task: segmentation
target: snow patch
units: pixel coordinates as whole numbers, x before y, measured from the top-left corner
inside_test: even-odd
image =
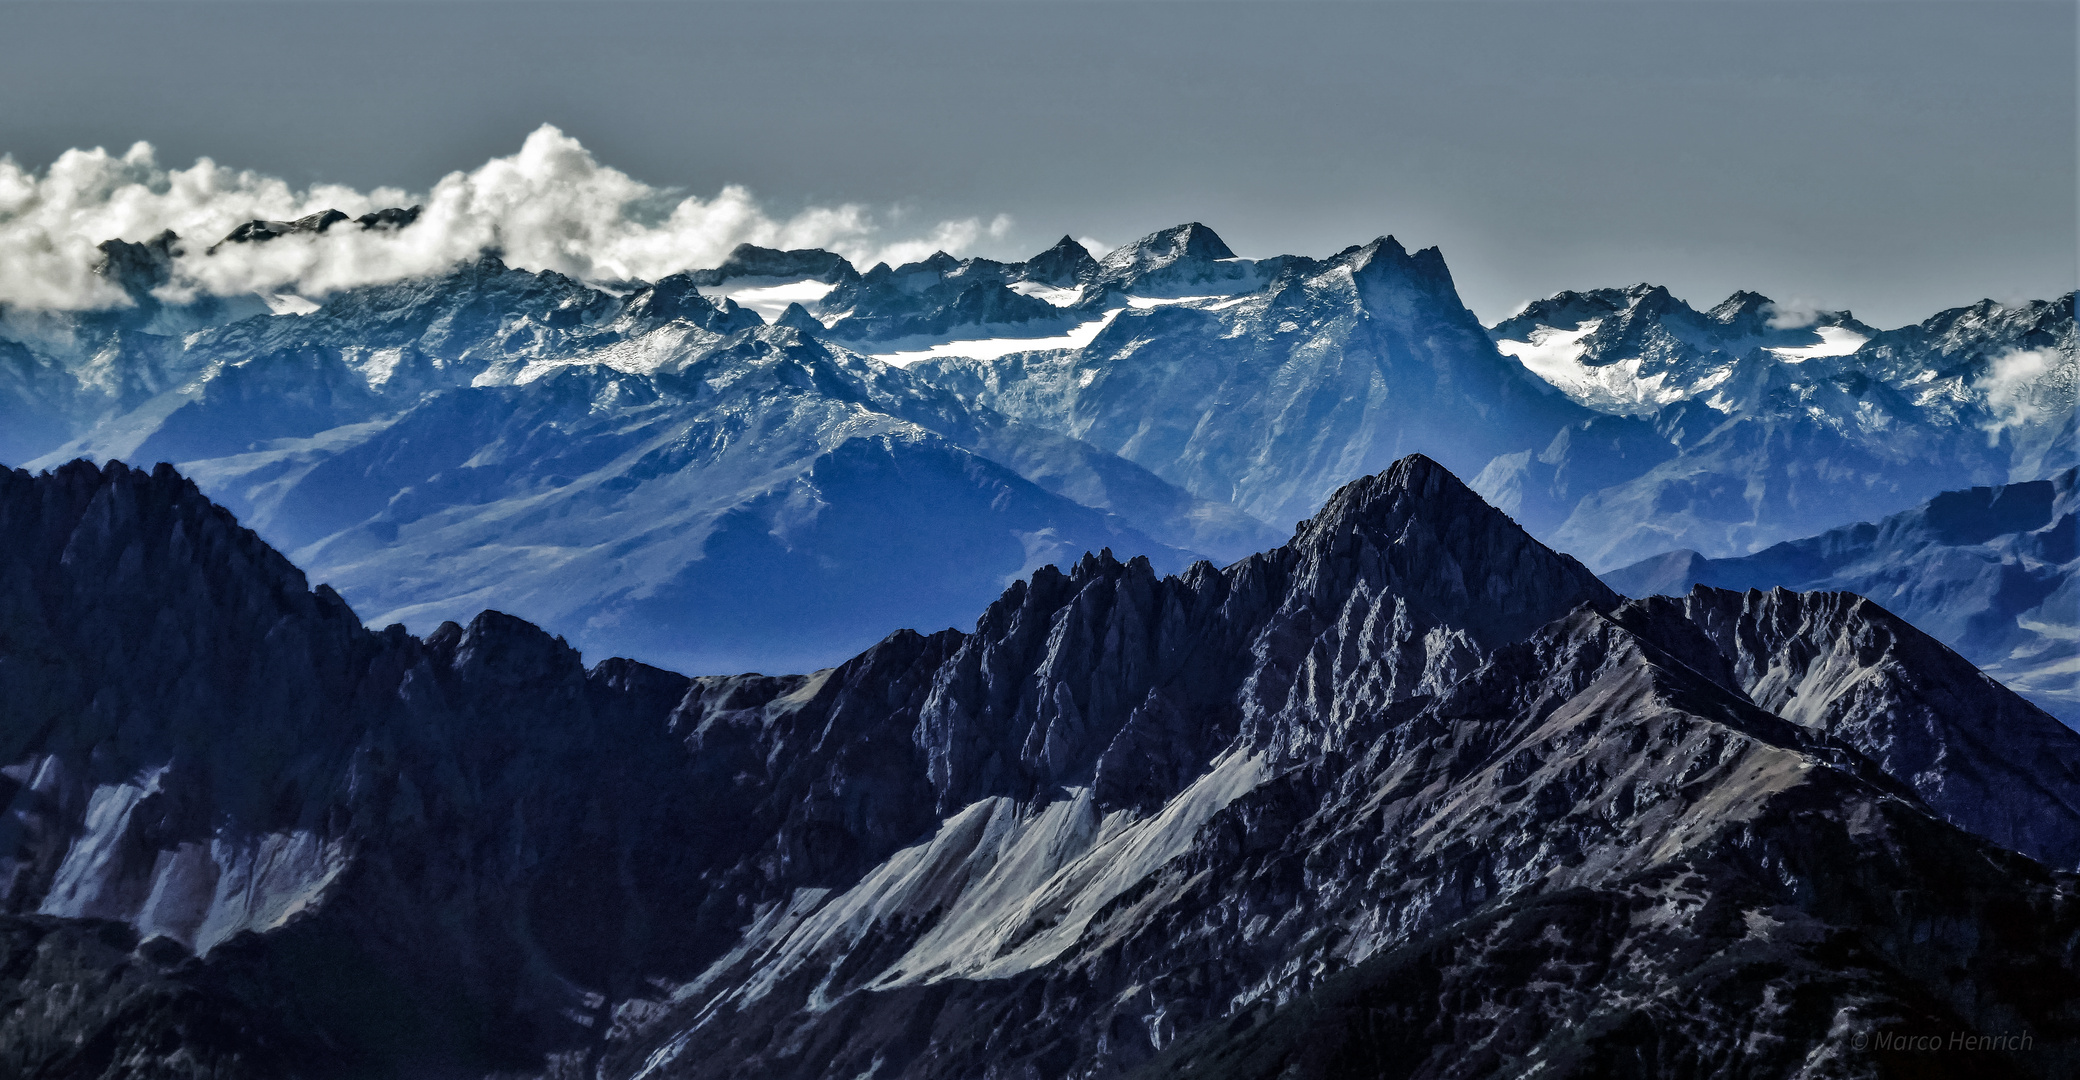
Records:
[[[1766,350],[1780,360],[1789,363],[1799,363],[1812,358],[1848,355],[1854,353],[1868,340],[1868,336],[1846,328],[1837,326],[1818,327],[1814,332],[1821,338],[1820,342],[1806,346],[1771,348]]]
[[[947,342],[924,349],[873,354],[875,359],[899,367],[906,367],[921,360],[960,357],[985,360],[994,360],[1014,353],[1030,351],[1083,348],[1124,309],[1115,309],[1105,313],[1102,317],[1079,324],[1063,334],[1046,337],[1001,337]]]
[[[261,298],[267,305],[273,315],[304,315],[318,311],[322,305],[293,293],[285,293],[260,294]]]
[[[1145,309],[1176,304],[1224,300],[1223,294],[1190,296],[1165,297],[1127,296],[1127,301],[1130,306],[1137,309]]]
[[[1072,306],[1081,298],[1083,291],[1082,286],[1063,287],[1053,286],[1038,282],[1021,281],[1008,285],[1010,290],[1021,295],[1040,299],[1056,307],[1065,307]]]
[[[777,282],[769,278],[747,278],[733,280],[721,286],[700,289],[701,294],[711,299],[729,299],[757,313],[768,323],[772,323],[793,303],[800,303],[806,308],[819,301],[834,288],[832,284],[811,280]]]

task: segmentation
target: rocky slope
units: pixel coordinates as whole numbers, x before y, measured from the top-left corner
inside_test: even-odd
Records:
[[[1942,641],[1987,672],[2067,722],[2080,726],[2080,647],[2073,632],[2080,619],[2080,556],[2075,537],[2075,470],[2068,469],[2050,479],[1945,493],[1914,509],[1874,522],[1846,526],[1739,558],[1709,559],[1693,551],[1670,552],[1603,575],[1612,587],[1629,595],[1684,594],[1697,584],[1733,589],[1841,590],[1868,596]]]
[[[621,660],[585,669],[564,643],[493,611],[427,636],[373,631],[171,471],[73,465],[47,476],[0,474],[0,736],[7,917],[0,921],[0,1060],[24,1076],[681,1076],[1346,1075],[1382,1059],[1412,1075],[1883,1075],[1899,1063],[1867,1053],[1872,1037],[1933,1027],[2029,1034],[2031,1050],[1973,1062],[2024,1076],[2063,1076],[2080,1063],[2080,880],[2061,870],[2080,863],[2080,738],[1869,601],[1842,595],[1715,591],[1627,603],[1573,560],[1543,547],[1432,461],[1414,456],[1342,489],[1281,548],[1168,577],[1102,552],[1016,582],[967,633],[896,633],[842,666],[805,675],[684,678]]]

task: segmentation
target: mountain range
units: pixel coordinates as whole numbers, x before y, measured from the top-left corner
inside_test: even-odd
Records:
[[[1864,595],[1944,641],[1986,671],[2068,723],[2080,728],[2080,636],[2072,632],[2080,613],[2080,552],[2076,548],[2075,470],[2068,469],[2047,480],[1945,493],[1915,508],[1873,523],[1857,523],[1739,558],[1709,559],[1689,550],[1666,553],[1602,575],[1607,584],[1628,595],[1685,594],[1698,584],[1737,590],[1783,587],[1801,591],[1846,591]]]
[[[2071,1076],[2080,1056],[2080,737],[1872,600],[1845,593],[1711,589],[1627,601],[1572,557],[1551,550],[1429,458],[1411,455],[1341,487],[1283,543],[1220,568],[1201,560],[1170,576],[1105,550],[1017,578],[966,631],[896,631],[843,664],[802,675],[683,676],[619,658],[585,667],[566,641],[496,610],[416,636],[399,625],[376,631],[173,469],[84,464],[0,476],[0,1062],[19,1077],[1146,1077]],[[1923,1052],[1956,1031],[1970,1054]]]
[[[1447,466],[1540,538],[1605,572],[1677,548],[1720,560],[1905,510],[1944,491],[2045,480],[2075,464],[2073,301],[1969,305],[1893,331],[1871,328],[1844,312],[1789,311],[1748,292],[1701,313],[1654,286],[1561,294],[1486,328],[1461,303],[1441,254],[1383,238],[1325,257],[1240,258],[1206,226],[1186,223],[1096,257],[1069,238],[1023,262],[934,257],[861,271],[831,252],[740,247],[719,266],[650,282],[583,282],[510,268],[492,254],[440,276],[315,296],[161,299],[179,236],[104,243],[101,273],[128,292],[130,307],[71,315],[8,313],[0,343],[0,458],[41,470],[76,458],[170,462],[381,626],[397,621],[419,633],[493,605],[552,628],[582,649],[698,671],[809,669],[838,662],[894,626],[948,627],[1036,568],[1105,547],[1173,573],[1204,557],[1223,564],[1269,546],[1343,484],[1418,451]],[[414,227],[411,210],[246,225],[218,243],[265,243],[279,235]]]

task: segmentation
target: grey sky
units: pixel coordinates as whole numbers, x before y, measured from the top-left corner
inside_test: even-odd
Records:
[[[68,147],[152,142],[169,165],[203,156],[291,179],[427,189],[441,174],[513,152],[534,126],[550,121],[635,178],[707,195],[726,183],[747,183],[774,213],[841,200],[904,208],[917,222],[1009,212],[1018,228],[979,253],[1021,257],[1067,232],[1115,243],[1180,220],[1204,220],[1244,255],[1323,254],[1389,232],[1411,247],[1441,245],[1468,301],[1486,321],[1555,290],[1654,281],[1703,306],[1740,287],[1844,308],[1887,327],[1980,298],[2048,297],[2076,285],[2076,25],[2072,3],[1049,3],[486,3],[0,4],[0,151],[39,168]]]

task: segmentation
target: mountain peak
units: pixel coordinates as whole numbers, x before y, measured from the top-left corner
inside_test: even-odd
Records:
[[[693,272],[693,280],[698,286],[713,287],[733,278],[781,278],[799,280],[813,280],[827,284],[835,284],[856,271],[848,261],[835,253],[820,249],[799,249],[785,250],[762,247],[748,243],[739,243],[719,267]]]
[[[1144,272],[1187,260],[1217,260],[1235,258],[1234,253],[1211,229],[1200,223],[1190,222],[1161,230],[1143,237],[1108,254],[1100,265],[1109,270],[1138,270]]]
[[[1052,247],[1028,260],[1022,267],[1022,279],[1064,288],[1085,281],[1096,274],[1099,264],[1082,245],[1066,234]]]
[[[263,243],[283,236],[301,234],[323,234],[342,222],[352,221],[363,230],[395,231],[414,224],[424,208],[415,204],[408,208],[387,208],[354,218],[337,209],[329,209],[288,221],[253,219],[239,226],[217,243],[208,248],[206,253],[213,254],[227,244]]]
[[[1757,331],[1761,328],[1761,324],[1775,310],[1775,303],[1768,297],[1753,291],[1741,290],[1733,293],[1722,302],[1702,314],[1708,319],[1723,326],[1747,329],[1751,323]]]
[[[105,241],[96,247],[102,256],[95,267],[95,272],[108,279],[135,297],[170,280],[172,261],[178,253],[174,246],[180,238],[170,228],[143,242],[132,242],[116,239]]]
[[[773,325],[791,328],[805,334],[821,334],[826,328],[798,302],[791,302],[787,307],[776,319]]]
[[[1375,578],[1439,621],[1463,626],[1484,649],[1520,638],[1583,603],[1609,610],[1622,599],[1575,559],[1545,547],[1508,516],[1493,508],[1446,468],[1423,454],[1410,454],[1378,474],[1357,479],[1337,490],[1316,516],[1300,523],[1289,546],[1301,555],[1301,576],[1318,578],[1330,599],[1360,578]]]

